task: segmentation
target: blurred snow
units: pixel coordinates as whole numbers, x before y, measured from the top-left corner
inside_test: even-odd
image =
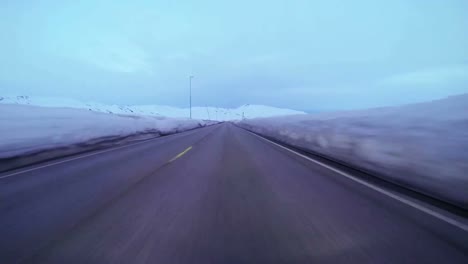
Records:
[[[24,105],[0,104],[0,158],[6,158],[39,151],[88,141],[96,138],[120,136],[126,136],[137,133],[148,132],[157,132],[163,134],[173,133],[204,126],[213,122],[197,120],[128,115],[114,115],[79,109],[43,107]]]
[[[83,109],[99,112],[122,114],[153,116],[159,116],[181,118],[188,118],[190,113],[188,108],[180,108],[168,106],[154,105],[139,105],[131,106],[109,105],[93,102],[82,102],[78,100],[65,98],[43,97],[17,96],[0,96],[0,104],[15,104],[30,105],[52,107],[65,107]],[[261,105],[244,105],[237,108],[197,107],[192,107],[192,117],[196,119],[224,121],[231,120],[240,120],[243,118],[252,118],[278,116],[297,114],[305,114],[304,112],[288,109],[278,108]]]
[[[402,106],[353,111],[246,120],[239,123],[240,126],[291,145],[307,149],[375,173],[395,182],[401,183],[425,193],[468,208],[468,93],[436,101]]]

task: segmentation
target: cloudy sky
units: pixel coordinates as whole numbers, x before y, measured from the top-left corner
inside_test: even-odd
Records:
[[[361,108],[423,101],[468,92],[468,0],[284,0],[242,0],[230,1],[208,0],[127,1],[111,0],[35,0],[0,0],[0,94],[64,97],[118,104],[162,104],[182,107],[188,105],[188,76],[193,74],[193,104],[203,106],[233,107],[244,104],[263,104],[311,111]]]

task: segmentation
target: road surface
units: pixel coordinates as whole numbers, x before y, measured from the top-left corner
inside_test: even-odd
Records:
[[[204,263],[452,263],[468,263],[467,232],[417,209],[340,175],[331,170],[309,161],[231,124],[222,124],[113,149],[47,163],[0,175],[0,263]]]

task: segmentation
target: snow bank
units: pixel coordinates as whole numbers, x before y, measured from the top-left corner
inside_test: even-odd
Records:
[[[155,132],[162,134],[174,133],[207,125],[205,121],[156,117],[148,117],[125,115],[114,115],[79,109],[65,108],[52,108],[22,105],[0,104],[0,158],[7,158],[70,145],[104,137],[122,137],[138,133]]]
[[[239,123],[240,126],[291,145],[300,147],[330,157],[366,170],[385,178],[468,209],[468,93],[436,101],[403,106],[344,112],[247,120]]]

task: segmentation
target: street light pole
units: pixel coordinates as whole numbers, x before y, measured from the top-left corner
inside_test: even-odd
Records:
[[[191,75],[189,77],[189,96],[190,112],[190,119],[192,119],[192,97],[191,93],[192,89],[192,79],[195,77]]]

